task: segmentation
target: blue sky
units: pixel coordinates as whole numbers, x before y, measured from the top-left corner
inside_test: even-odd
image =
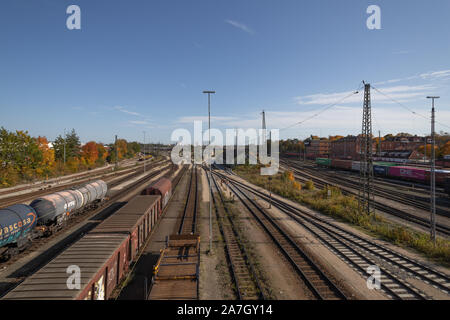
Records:
[[[105,1],[101,0],[1,0],[0,8],[0,125],[12,130],[27,130],[34,136],[43,135],[52,140],[66,128],[75,128],[83,142],[91,140],[111,142],[115,134],[130,140],[142,140],[144,129],[152,141],[169,142],[172,130],[176,128],[192,129],[194,119],[203,119],[207,114],[207,99],[202,90],[213,89],[218,92],[212,99],[212,126],[217,128],[260,127],[260,110],[266,109],[268,128],[284,128],[311,116],[331,103],[337,102],[366,80],[390,97],[421,114],[429,116],[430,102],[425,97],[429,95],[440,95],[437,105],[437,119],[450,127],[450,0],[420,1],[372,1],[228,0],[126,0]],[[280,132],[282,138],[314,135],[355,134],[361,130],[362,93],[349,98],[311,120]],[[382,134],[404,131],[420,134],[430,131],[427,119],[415,115],[373,90],[374,131],[381,130]],[[66,25],[66,7],[75,3],[81,7],[81,30],[67,30]],[[366,9],[371,3],[381,7],[381,30],[369,30],[366,26]],[[437,130],[450,131],[449,127],[438,124]]]

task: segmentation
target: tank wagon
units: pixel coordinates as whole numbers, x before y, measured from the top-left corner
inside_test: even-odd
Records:
[[[144,189],[141,193],[141,195],[160,195],[161,197],[161,213],[164,208],[165,208],[169,201],[172,194],[172,183],[169,179],[162,177],[156,182],[150,185]]]
[[[18,204],[0,210],[0,259],[6,260],[23,250],[36,238],[49,235],[65,226],[69,216],[90,208],[96,205],[105,198],[107,191],[107,186],[104,181],[100,180],[86,184],[80,187],[43,196],[32,201],[30,205]]]
[[[111,297],[115,289],[127,275],[131,264],[145,244],[157,220],[160,206],[160,196],[156,195],[144,196],[139,195],[131,199],[128,203],[67,249],[61,253],[46,265],[4,296],[4,300],[48,300],[52,299],[93,300],[104,300]]]
[[[30,204],[38,214],[39,219],[38,223],[41,225],[51,225],[62,226],[72,212],[88,206],[102,200],[106,196],[107,186],[105,182],[100,180],[87,184],[77,189],[63,191],[44,196],[34,200]]]
[[[22,204],[17,204],[0,210],[0,255],[9,254],[7,255],[17,254],[20,247],[24,246],[28,240],[27,236],[35,227],[37,223],[37,215],[35,210],[30,206]]]

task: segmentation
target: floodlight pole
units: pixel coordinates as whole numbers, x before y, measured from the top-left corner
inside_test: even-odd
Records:
[[[64,159],[63,161],[65,167],[66,161],[66,129],[64,129],[64,154],[63,159]]]
[[[144,143],[143,147],[144,153],[143,151],[144,155],[143,159],[144,161],[144,175],[146,172],[146,155],[145,150],[146,152],[145,145],[145,137],[146,133],[147,132],[143,131],[144,137]]]
[[[431,150],[431,181],[431,210],[430,232],[430,236],[434,244],[436,244],[436,223],[435,219],[436,209],[436,204],[435,199],[436,201],[435,188],[435,110],[434,103],[435,99],[439,99],[439,96],[427,96],[428,99],[432,99],[432,106],[431,129],[431,137],[432,141]]]
[[[209,167],[210,174],[209,179],[209,186],[210,190],[209,197],[209,252],[212,253],[212,205],[211,201],[212,193],[212,169],[211,152],[209,152],[209,158],[210,162]],[[211,94],[215,94],[215,91],[203,91],[204,94],[208,94],[208,117],[209,139],[209,146],[211,146],[210,123],[210,96]]]

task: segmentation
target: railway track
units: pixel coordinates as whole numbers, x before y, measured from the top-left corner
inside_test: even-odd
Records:
[[[396,189],[389,188],[389,189],[382,188],[380,182],[377,180],[374,186],[374,194],[381,197],[386,197],[403,204],[410,205],[423,210],[428,211],[430,207],[430,197],[419,197],[413,194],[405,194],[404,192],[398,191],[399,186],[395,186]],[[284,162],[288,165],[297,169],[302,170],[306,173],[315,175],[332,182],[354,189],[359,187],[358,180],[352,179],[341,174],[338,177],[334,174],[328,171],[321,172],[312,167],[306,167],[290,162]],[[441,206],[437,206],[436,214],[447,217],[450,217],[450,211],[445,209]],[[447,201],[446,204],[450,204]]]
[[[76,241],[85,233],[92,229],[116,210],[117,210],[116,202],[128,193],[139,187],[145,182],[168,169],[168,165],[154,171],[126,186],[122,189],[111,196],[103,203],[95,209],[72,216],[68,221],[66,226],[61,230],[47,237],[40,238],[36,238],[29,247],[17,255],[6,261],[0,264],[0,267],[4,269],[16,262],[18,260],[40,248],[57,237],[63,232],[72,227],[84,221],[88,221],[85,225],[79,228],[65,238],[31,260],[17,270],[10,270],[8,278],[15,279],[14,286],[22,281],[28,276],[36,271],[61,252],[67,247]],[[5,290],[4,285],[9,292],[10,284],[5,283],[0,286],[0,296]],[[107,210],[109,214],[102,214],[103,210]],[[169,170],[174,171],[176,167],[172,166]],[[115,183],[119,184],[124,181]],[[128,179],[129,177],[123,178]]]
[[[412,277],[429,284],[445,293],[450,295],[450,277],[391,249],[380,245],[345,229],[328,220],[319,217],[289,204],[285,201],[272,198],[272,204],[290,217],[318,238],[322,243],[365,278],[369,276],[367,268],[374,265],[380,267],[381,277],[381,289],[389,298],[406,300],[413,299],[430,299],[423,292],[405,281],[405,277]],[[238,185],[253,194],[267,201],[269,200],[269,196],[263,192],[222,175],[234,185]]]
[[[195,234],[196,230],[196,225],[198,206],[198,173],[195,164],[192,169],[187,198],[184,209],[178,229],[178,234]]]
[[[111,165],[110,167],[93,169],[93,171],[89,171],[83,172],[76,174],[72,177],[68,176],[62,176],[58,178],[53,178],[47,181],[39,182],[32,183],[24,186],[18,187],[9,188],[5,190],[0,189],[0,196],[7,194],[26,190],[30,188],[36,188],[41,186],[43,189],[47,189],[46,185],[50,185],[59,182],[64,179],[69,180],[80,180],[86,177],[91,177],[94,175],[100,175],[111,171]],[[125,164],[125,168],[126,167],[131,165]]]
[[[138,174],[143,173],[143,168],[142,164],[139,168],[135,168],[127,169],[119,171],[112,173],[101,173],[89,176],[90,175],[83,175],[82,178],[67,184],[59,185],[53,187],[35,191],[24,194],[11,196],[6,198],[0,199],[0,207],[7,207],[14,204],[27,202],[33,200],[38,197],[56,192],[65,190],[69,189],[74,186],[77,186],[83,183],[102,178],[107,177],[104,182],[107,182],[117,177],[124,176],[134,171],[136,172],[130,176],[133,177]],[[164,160],[158,160],[160,161],[153,162],[147,170],[149,170],[160,164],[164,162]],[[110,183],[114,185],[112,186],[118,185],[113,182]],[[86,176],[89,178],[84,178]]]
[[[216,216],[220,232],[225,243],[225,252],[229,267],[230,273],[235,285],[235,292],[238,300],[265,300],[265,296],[256,273],[254,267],[242,242],[237,228],[230,216],[228,209],[225,204],[223,196],[221,191],[214,176],[212,176],[213,186],[210,186],[211,198],[213,202]],[[210,175],[205,168],[206,176]],[[217,200],[215,194],[219,195]]]
[[[231,182],[230,188],[232,191],[244,205],[281,251],[310,290],[314,297],[320,300],[346,300],[347,298],[343,292],[337,287],[313,260],[296,242],[286,230],[281,226],[255,201],[247,194],[248,191],[222,175],[220,176]]]
[[[428,219],[421,217],[415,215],[396,208],[381,202],[375,200],[374,204],[374,208],[380,212],[384,212],[420,226],[429,229],[430,223]],[[309,173],[304,171],[304,168],[298,168],[291,165],[290,168],[297,174],[306,177],[311,180],[317,185],[323,188],[327,185],[338,187],[342,190],[344,194],[348,194],[358,196],[358,192],[349,187],[342,184],[341,179],[331,179],[327,177],[323,178],[317,177],[317,173]],[[437,223],[436,226],[436,230],[441,234],[446,236],[450,236],[450,227]]]
[[[416,191],[419,189],[426,191],[430,191],[430,186],[417,182],[413,182],[402,180],[396,180],[392,178],[375,176],[374,179],[378,184],[384,185],[387,187],[394,188],[398,190],[409,191]],[[316,164],[315,161],[305,160],[307,161],[288,158],[281,158],[281,162],[285,162],[293,163],[299,165],[305,165],[313,169]],[[447,196],[443,189],[437,186],[436,190],[437,196]],[[337,172],[344,173],[344,169],[330,168],[330,170],[339,171]],[[351,177],[351,172],[347,172]]]

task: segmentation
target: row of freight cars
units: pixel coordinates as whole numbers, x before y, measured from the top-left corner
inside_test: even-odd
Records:
[[[109,298],[128,273],[132,262],[137,258],[139,251],[143,248],[162,213],[172,192],[171,180],[162,177],[158,182],[147,187],[137,196],[133,198],[117,211],[48,263],[42,268],[6,294],[2,299],[9,300],[48,300],[52,299],[95,300],[104,300]]]
[[[430,183],[430,170],[425,168],[421,168],[409,166],[404,166],[388,162],[374,162],[373,167],[374,175],[391,178],[423,183]],[[323,158],[316,158],[315,163],[321,166],[323,166],[352,171],[360,171],[360,162],[358,161]],[[450,178],[450,170],[435,170],[436,184],[438,185],[445,186],[446,180]]]
[[[406,165],[411,164],[416,165],[421,160],[413,160],[401,158],[392,158],[378,157],[374,156],[374,160],[376,161],[394,163],[398,165]],[[318,156],[314,154],[308,154],[293,152],[284,152],[281,156],[288,158],[304,159],[305,158],[311,160],[315,160]],[[437,159],[435,162],[436,166],[444,168],[450,168],[450,155],[446,155],[443,159]]]
[[[5,260],[25,249],[35,239],[43,236],[47,236],[64,227],[69,217],[85,210],[97,206],[99,202],[103,201],[107,192],[107,186],[104,181],[99,180],[94,182],[86,184],[80,187],[51,194],[40,197],[32,201],[29,205],[23,204],[16,204],[0,210],[0,259]]]

